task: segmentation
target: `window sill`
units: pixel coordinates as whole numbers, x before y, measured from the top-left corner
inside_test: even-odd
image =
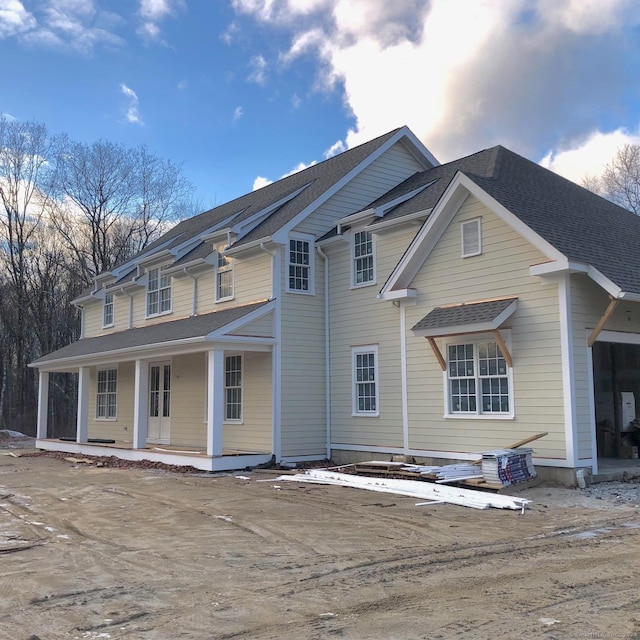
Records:
[[[313,291],[306,291],[302,290],[288,289],[287,287],[286,292],[287,293],[301,295],[311,296],[315,296],[315,292]]]
[[[355,284],[353,283],[351,284],[350,289],[359,289],[377,285],[375,279],[374,281],[362,283]]]
[[[117,422],[117,417],[112,417],[114,418],[108,417],[96,417],[95,420],[101,422]]]
[[[224,302],[233,301],[235,298],[235,296],[230,296],[228,297],[215,299],[215,304],[221,303]]]
[[[149,314],[145,316],[145,319],[150,319],[154,318],[168,315],[172,314],[172,309],[170,310],[154,314]]]
[[[107,329],[114,328],[114,323],[110,323],[112,324],[104,324],[102,325],[102,329]]]
[[[352,412],[351,416],[354,417],[368,418],[375,417],[379,417],[379,412]]]
[[[515,420],[515,414],[496,413],[494,414],[483,414],[461,413],[450,413],[443,416],[446,419],[478,420]]]
[[[224,419],[223,424],[238,425],[243,425],[245,421],[241,420],[225,420]]]

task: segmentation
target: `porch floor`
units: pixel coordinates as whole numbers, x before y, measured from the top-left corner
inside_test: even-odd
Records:
[[[591,476],[590,482],[594,483],[614,481],[625,481],[636,478],[640,478],[640,459],[628,459],[598,458],[598,474]]]
[[[117,441],[113,443],[80,443],[52,438],[36,440],[36,448],[46,450],[59,451],[92,456],[114,456],[121,459],[130,460],[150,460],[178,466],[192,466],[203,471],[221,471],[241,469],[266,463],[272,459],[272,454],[267,452],[224,449],[222,456],[208,456],[205,448],[189,446],[167,445],[148,443],[144,449],[134,449],[132,441]]]

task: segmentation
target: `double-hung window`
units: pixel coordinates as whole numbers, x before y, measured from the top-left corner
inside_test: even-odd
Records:
[[[448,408],[451,415],[512,415],[513,411],[512,385],[508,366],[499,346],[494,340],[447,345]]]
[[[230,355],[225,357],[225,421],[230,422],[242,422],[242,355]]]
[[[234,286],[233,262],[232,258],[223,255],[224,245],[220,245],[217,249],[216,274],[216,302],[232,299],[234,294],[233,288]]]
[[[114,298],[113,293],[106,293],[105,295],[103,309],[103,327],[109,327],[113,326],[114,322]]]
[[[353,347],[352,350],[353,407],[353,415],[374,416],[379,415],[379,406],[378,361],[378,350],[376,345]]]
[[[117,369],[104,369],[97,372],[96,418],[101,419],[116,419],[117,415]]]
[[[171,312],[171,276],[164,274],[160,268],[153,268],[148,270],[147,305],[147,316],[153,316]]]
[[[313,251],[313,240],[311,236],[296,235],[289,238],[288,264],[288,275],[287,290],[291,292],[302,293],[314,293],[313,278],[313,264],[314,260]]]
[[[366,231],[360,231],[353,234],[352,257],[353,264],[352,285],[355,287],[367,285],[375,283],[374,246],[372,234]]]

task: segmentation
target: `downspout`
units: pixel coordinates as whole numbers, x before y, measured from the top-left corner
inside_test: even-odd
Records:
[[[271,257],[272,276],[271,281],[271,299],[276,300],[274,312],[274,322],[275,344],[272,350],[272,448],[277,462],[281,462],[282,454],[281,431],[281,327],[281,313],[280,284],[282,275],[280,271],[280,262],[278,258],[278,250],[269,251],[261,241],[260,248]]]
[[[330,352],[330,327],[329,304],[329,265],[328,256],[324,253],[320,247],[316,247],[317,252],[322,258],[324,262],[324,309],[325,331],[325,384],[326,406],[326,434],[327,438],[326,445],[326,455],[327,459],[331,459],[331,375]]]
[[[198,278],[189,272],[188,267],[184,267],[183,270],[184,274],[192,278],[193,282],[192,303],[192,311],[191,316],[197,315],[197,311],[198,307],[197,303],[198,287]]]

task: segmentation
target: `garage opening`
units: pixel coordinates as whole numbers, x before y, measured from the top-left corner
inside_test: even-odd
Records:
[[[637,459],[640,443],[640,345],[606,342],[596,342],[593,346],[593,367],[597,452],[598,458]]]

